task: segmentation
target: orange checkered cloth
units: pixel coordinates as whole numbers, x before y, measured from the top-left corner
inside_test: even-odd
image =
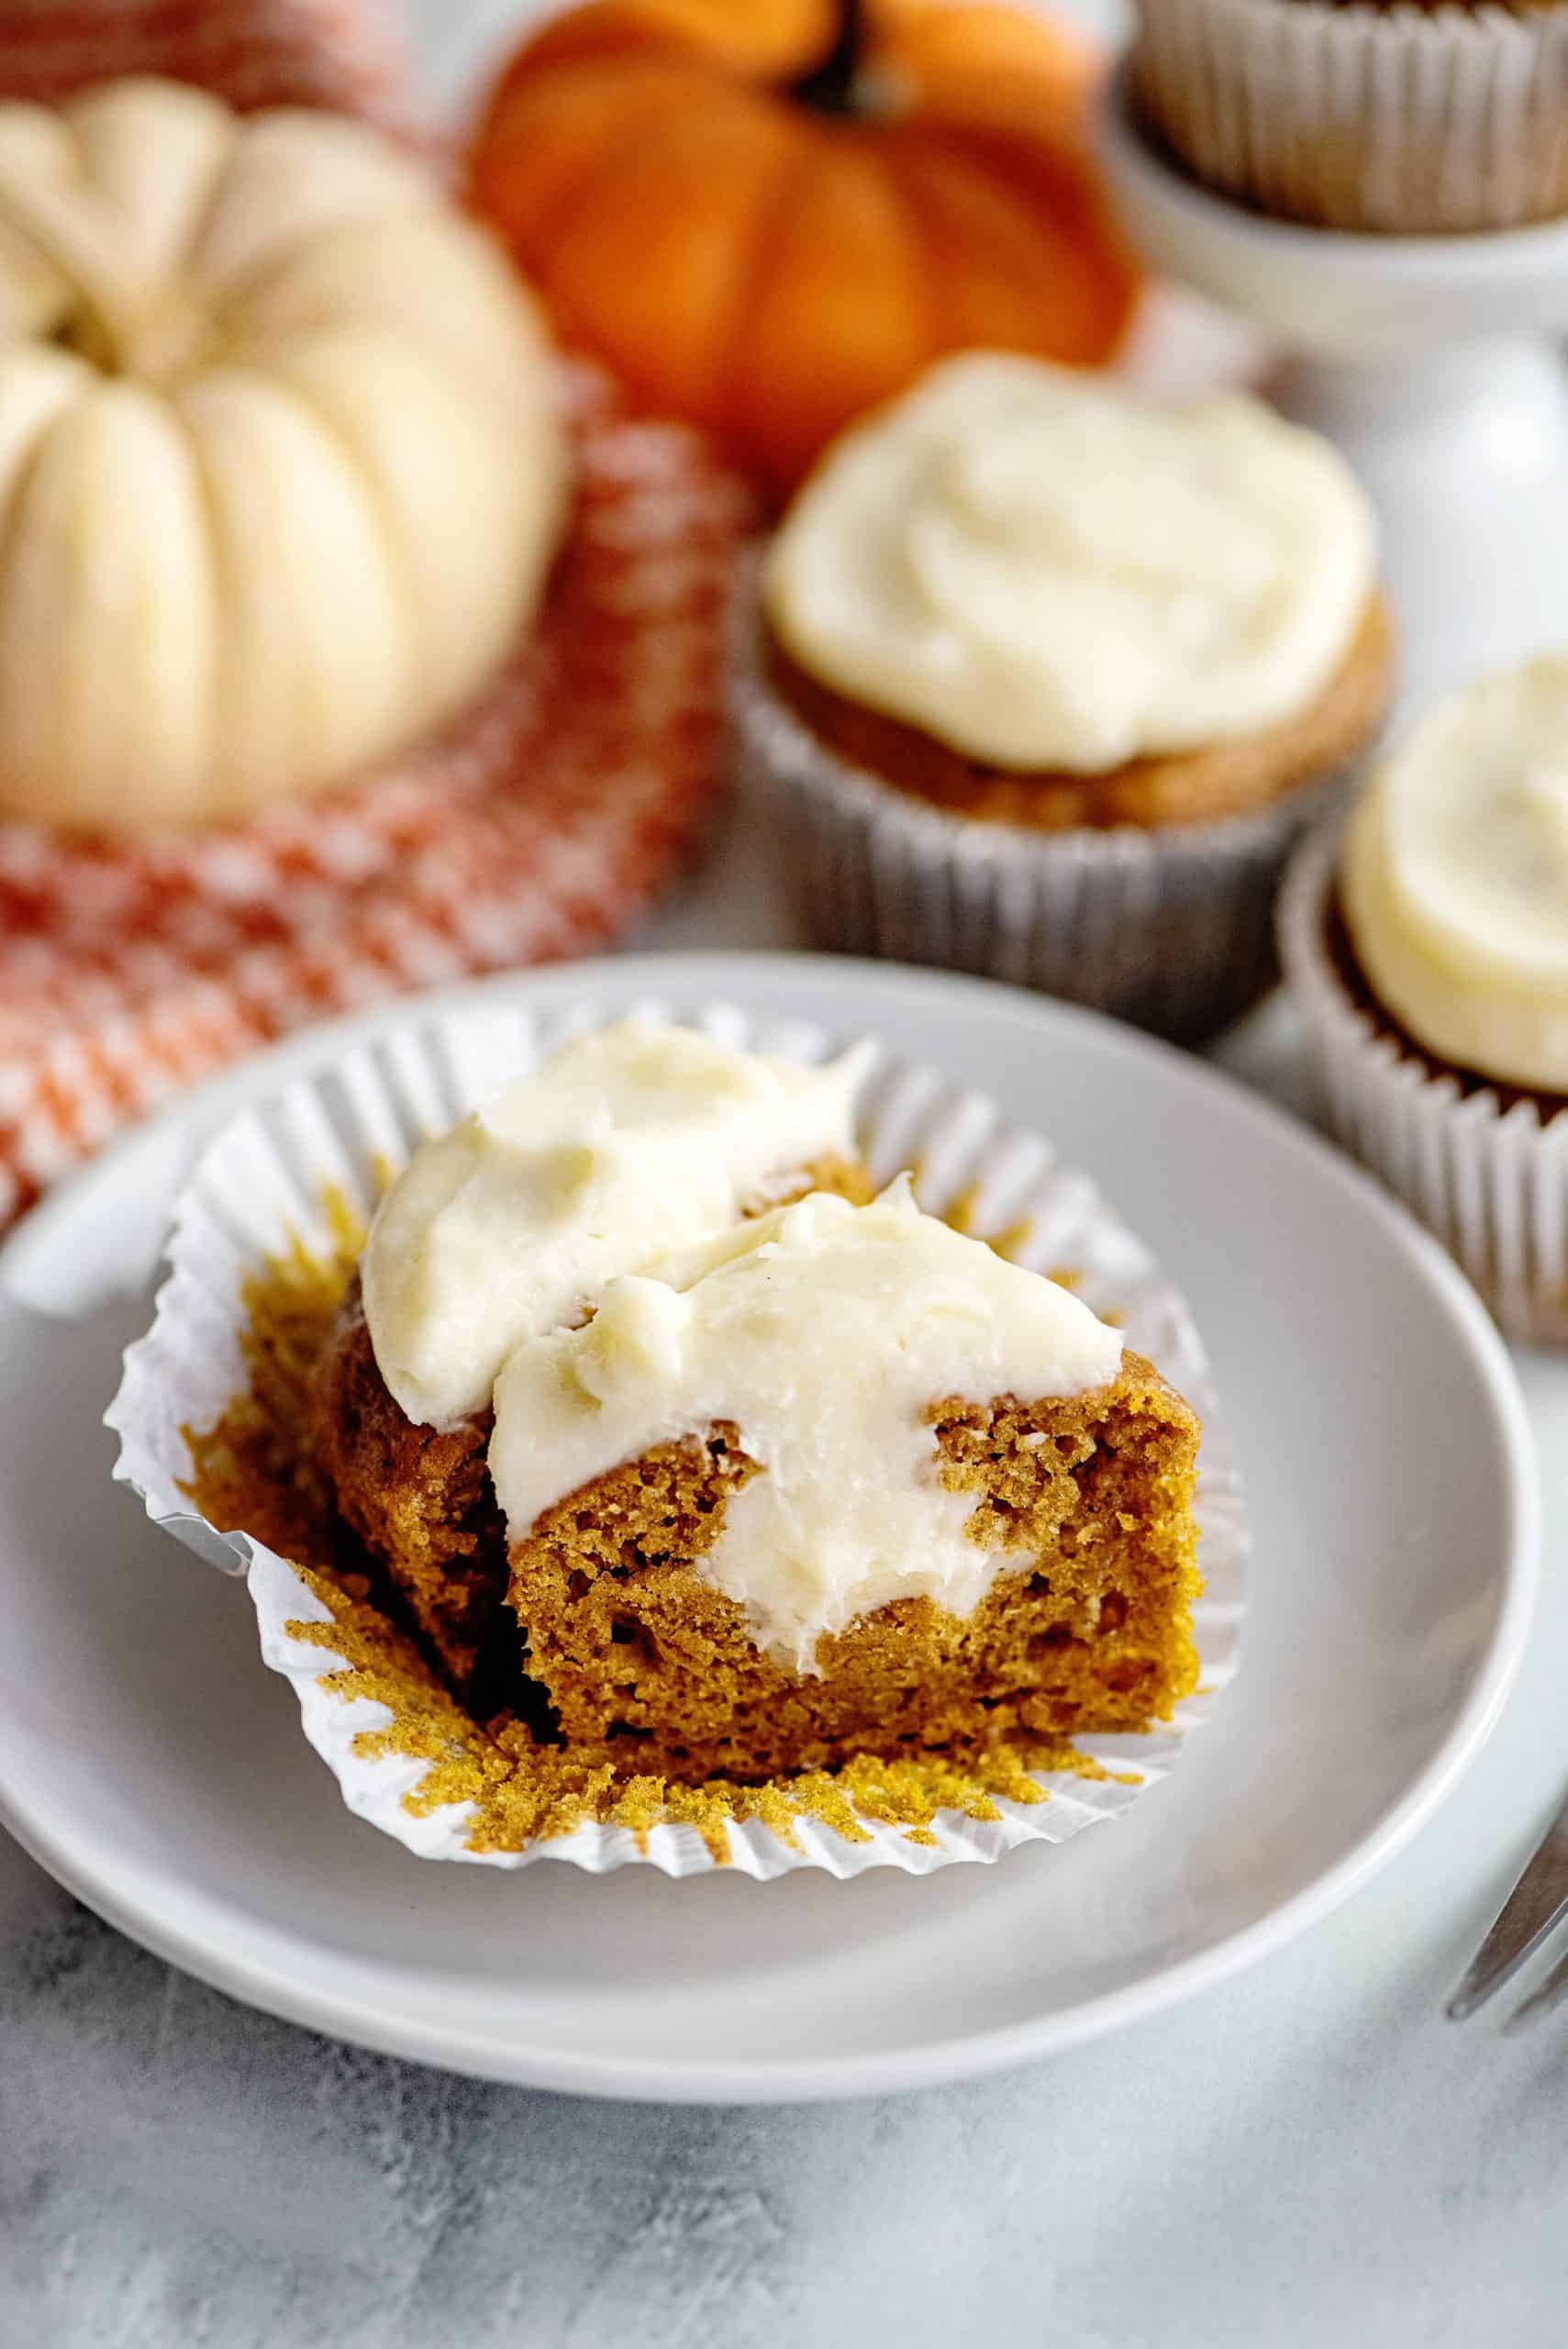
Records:
[[[49,1183],[173,1092],[298,1025],[414,986],[580,953],[612,941],[642,913],[704,831],[725,773],[724,676],[730,580],[751,514],[746,491],[688,428],[630,415],[602,374],[571,371],[580,473],[577,507],[540,628],[484,699],[430,743],[350,788],[222,832],[153,838],[129,847],[0,824],[0,1225],[23,1210]],[[320,102],[412,130],[403,51],[375,1],[0,0],[0,87],[44,97],[104,74],[157,69],[206,81],[240,104]]]

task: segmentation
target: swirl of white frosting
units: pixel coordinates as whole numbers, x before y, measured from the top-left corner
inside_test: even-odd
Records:
[[[975,759],[1018,772],[1106,773],[1140,755],[1180,752],[1257,731],[1301,713],[1329,684],[1352,642],[1375,582],[1375,527],[1365,494],[1331,446],[1246,395],[1225,395],[1164,406],[1099,378],[1022,357],[978,352],[940,364],[913,390],[841,437],[798,495],[773,542],[762,590],[770,625],[787,652],[820,682]]]
[[[1356,955],[1374,993],[1417,1041],[1445,1061],[1525,1089],[1568,1093],[1568,651],[1546,657],[1446,697],[1430,711],[1374,776],[1351,820],[1341,858],[1341,898]]]
[[[632,1019],[570,1042],[539,1067],[417,1151],[376,1211],[361,1264],[362,1292],[372,1346],[386,1386],[409,1420],[447,1430],[487,1406],[496,1374],[514,1345],[584,1317],[606,1280],[729,1227],[747,1206],[778,1196],[818,1159],[853,1153],[852,1103],[870,1054],[859,1047],[824,1067],[731,1050],[700,1032]]]

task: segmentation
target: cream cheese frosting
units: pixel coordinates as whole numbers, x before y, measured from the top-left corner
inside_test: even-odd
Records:
[[[768,1199],[818,1159],[853,1154],[853,1099],[869,1061],[869,1048],[857,1048],[825,1066],[735,1051],[695,1030],[631,1019],[579,1039],[416,1152],[377,1208],[361,1263],[362,1292],[371,1342],[386,1387],[409,1420],[448,1430],[487,1406],[501,1364],[517,1343],[582,1319],[607,1279],[728,1228],[746,1206]]]
[[[1356,955],[1375,994],[1418,1043],[1446,1061],[1522,1088],[1568,1093],[1568,651],[1543,658],[1449,696],[1433,708],[1376,774],[1353,815],[1341,856],[1341,898]]]
[[[743,1608],[756,1644],[795,1673],[815,1672],[817,1639],[897,1598],[925,1595],[960,1617],[971,1613],[1006,1560],[968,1533],[974,1498],[941,1486],[929,1408],[939,1400],[1075,1394],[1100,1386],[1117,1375],[1122,1340],[1067,1290],[918,1210],[904,1181],[870,1207],[817,1193],[646,1271],[606,1282],[591,1324],[519,1345],[496,1381],[490,1473],[514,1541],[524,1537],[540,1512],[595,1476],[659,1445],[730,1420],[762,1471],[728,1497],[722,1529],[700,1570]]]
[[[773,541],[762,587],[768,620],[785,651],[820,682],[975,759],[1019,772],[1106,773],[1140,755],[1181,752],[1268,728],[1309,707],[1347,655],[1375,584],[1376,541],[1372,508],[1352,473],[1329,444],[1248,396],[1225,394],[1163,406],[1101,379],[1019,356],[978,352],[940,364],[913,390],[841,437],[799,495]]]

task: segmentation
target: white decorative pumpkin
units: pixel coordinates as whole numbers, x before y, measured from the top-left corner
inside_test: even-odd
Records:
[[[446,202],[417,165],[361,125],[295,109],[241,116],[192,86],[140,78],[101,86],[61,107],[0,104],[0,815],[123,831],[240,818],[271,797],[317,791],[393,751],[453,712],[494,671],[537,607],[565,507],[566,469],[549,345],[533,306],[495,247]]]

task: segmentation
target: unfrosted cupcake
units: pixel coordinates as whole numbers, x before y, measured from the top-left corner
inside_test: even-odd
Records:
[[[1376,5],[1374,0],[1140,0],[1140,21],[1130,61],[1131,89],[1140,115],[1188,169],[1211,186],[1273,215],[1351,230],[1436,234],[1506,228],[1568,214],[1568,6],[1556,0],[1513,0],[1513,5]]]
[[[1340,841],[1317,839],[1302,852],[1282,903],[1282,938],[1288,975],[1321,1056],[1338,1131],[1453,1252],[1513,1337],[1568,1343],[1568,654],[1557,654],[1486,681],[1440,702],[1373,778]]]
[[[1328,443],[1238,394],[1161,406],[1106,382],[1027,359],[981,352],[949,362],[837,443],[792,506],[770,551],[738,698],[746,751],[784,812],[796,888],[821,943],[1010,977],[1195,1039],[1245,1010],[1272,978],[1272,894],[1290,848],[1380,725],[1392,669],[1389,625],[1377,588],[1375,528],[1364,493]]]

